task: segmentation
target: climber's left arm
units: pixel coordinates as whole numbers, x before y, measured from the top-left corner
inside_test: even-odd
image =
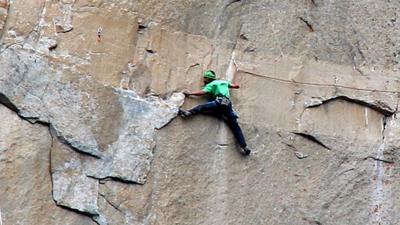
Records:
[[[238,83],[236,83],[233,82],[229,84],[229,88],[237,89],[241,87],[240,86]]]

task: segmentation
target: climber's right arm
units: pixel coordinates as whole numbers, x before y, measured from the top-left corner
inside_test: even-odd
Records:
[[[206,94],[206,92],[202,90],[195,91],[191,92],[193,91],[184,90],[186,91],[183,91],[183,94],[187,97],[192,96],[190,95],[198,96],[202,96]]]
[[[229,86],[229,88],[237,89],[241,87],[240,86],[238,83],[230,83]]]

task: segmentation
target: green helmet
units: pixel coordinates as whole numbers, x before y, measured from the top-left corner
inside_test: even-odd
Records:
[[[203,77],[206,78],[212,79],[216,79],[216,75],[214,71],[210,70],[208,70],[204,72]]]

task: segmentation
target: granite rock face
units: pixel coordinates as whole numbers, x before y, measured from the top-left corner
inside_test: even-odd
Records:
[[[3,120],[0,129],[0,188],[1,198],[0,207],[2,222],[4,224],[66,224],[70,225],[81,224],[95,224],[88,217],[57,207],[54,202],[52,194],[52,177],[49,171],[51,161],[49,155],[49,150],[53,143],[51,135],[48,128],[39,124],[30,124],[29,122],[21,120],[16,114],[1,105],[0,110]]]
[[[0,126],[0,196],[0,224],[193,224],[343,224],[394,225],[400,220],[399,187],[399,128],[398,111],[400,86],[399,59],[399,3],[395,1],[329,1],[315,0],[293,1],[191,1],[173,0],[124,1],[108,0],[12,1],[0,0],[0,99],[3,122]],[[189,108],[203,101],[197,98],[183,99],[182,89],[198,89],[202,86],[201,73],[207,69],[215,69],[219,78],[238,81],[242,88],[231,92],[233,103],[249,145],[254,153],[248,158],[240,154],[229,129],[222,121],[204,116],[197,116],[189,120],[175,119],[179,107]]]

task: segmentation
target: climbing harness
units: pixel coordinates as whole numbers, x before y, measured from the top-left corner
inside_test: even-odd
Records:
[[[216,102],[223,106],[228,106],[231,102],[229,98],[224,96],[220,97],[221,96],[217,97],[216,98]]]

